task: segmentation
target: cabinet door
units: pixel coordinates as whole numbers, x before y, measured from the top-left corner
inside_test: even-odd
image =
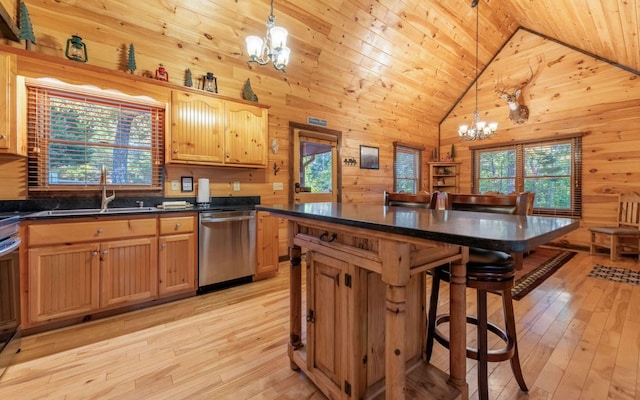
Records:
[[[307,311],[308,355],[308,368],[327,379],[325,383],[331,391],[335,391],[335,398],[340,398],[344,392],[342,385],[347,380],[348,366],[346,343],[347,321],[347,291],[344,283],[345,275],[348,266],[346,262],[327,256],[316,251],[307,251],[307,257],[308,273],[307,277],[309,310]],[[331,385],[327,385],[330,381]]]
[[[51,320],[63,317],[70,317],[88,314],[99,308],[99,245],[90,243],[66,246],[54,246],[38,248],[29,250],[29,305],[29,321],[34,322]]]
[[[278,252],[279,246],[278,240],[279,236],[279,223],[278,219],[267,212],[259,211],[257,214],[257,225],[256,252],[257,260],[256,271],[254,276],[254,280],[258,280],[268,278],[275,276],[278,270],[279,260],[279,256]]]
[[[238,164],[262,166],[266,165],[267,159],[268,116],[267,109],[260,107],[239,103],[226,102],[225,107],[225,164]]]
[[[210,96],[178,91],[172,91],[172,121],[168,159],[171,162],[184,162],[204,164],[222,164],[224,160],[224,138],[223,134],[224,102]]]
[[[126,305],[157,298],[158,289],[157,238],[151,237],[101,243],[100,249],[101,269],[101,290],[100,307],[107,307],[118,305]]]
[[[15,55],[7,54],[0,54],[0,86],[3,92],[0,96],[0,153],[17,153],[16,111],[16,66]]]
[[[159,239],[159,295],[161,296],[196,290],[196,242],[195,233],[182,234],[165,236]]]

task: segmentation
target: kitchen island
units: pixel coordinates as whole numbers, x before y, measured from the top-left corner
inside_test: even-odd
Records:
[[[289,242],[291,263],[290,300],[290,333],[289,354],[293,368],[300,368],[329,398],[444,399],[468,399],[465,364],[465,277],[469,246],[513,252],[523,252],[555,239],[577,228],[578,222],[570,219],[507,215],[456,211],[439,211],[365,204],[311,203],[278,207],[257,206],[258,210],[267,211],[289,220]],[[451,264],[450,309],[450,369],[448,375],[423,361],[425,333],[425,272],[446,262]],[[306,251],[306,295],[303,303],[301,255],[303,247]],[[307,322],[303,330],[303,313]]]

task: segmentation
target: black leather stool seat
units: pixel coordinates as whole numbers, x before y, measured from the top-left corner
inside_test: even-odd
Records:
[[[488,362],[497,362],[509,360],[516,379],[523,392],[528,390],[522,374],[517,348],[516,329],[511,294],[511,290],[514,284],[515,268],[515,262],[509,254],[503,252],[471,248],[467,268],[467,287],[476,289],[477,297],[477,316],[467,316],[467,323],[477,326],[478,340],[478,348],[467,348],[467,357],[478,361],[478,388],[480,400],[488,399]],[[432,288],[427,325],[427,333],[426,356],[428,361],[431,357],[434,339],[445,347],[449,349],[449,338],[438,329],[439,325],[449,322],[450,318],[449,314],[436,316],[440,280],[450,282],[449,266],[445,265],[436,268],[433,272]],[[505,330],[487,320],[487,292],[499,293],[502,297],[505,326]],[[496,350],[488,350],[488,335],[489,331],[497,336],[506,343],[504,348]]]

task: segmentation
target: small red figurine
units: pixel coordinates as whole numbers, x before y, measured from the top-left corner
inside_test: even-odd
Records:
[[[165,69],[161,63],[160,66],[156,69],[155,74],[155,79],[158,80],[163,81],[167,81],[168,83],[169,78],[168,73]]]

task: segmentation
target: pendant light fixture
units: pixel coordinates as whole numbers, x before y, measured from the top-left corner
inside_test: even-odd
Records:
[[[480,120],[478,108],[478,82],[479,34],[479,0],[473,0],[471,3],[471,7],[476,9],[476,49],[475,72],[475,109],[471,126],[465,125],[460,125],[458,131],[460,137],[464,140],[470,141],[486,139],[496,133],[498,124],[495,122],[487,123]]]
[[[286,46],[286,42],[288,33],[285,28],[275,26],[275,17],[273,11],[273,0],[271,0],[271,10],[266,23],[267,29],[264,39],[257,36],[247,36],[246,41],[247,51],[250,58],[249,62],[254,62],[260,65],[265,65],[271,61],[275,69],[281,71],[285,72],[285,68],[289,61],[290,49]]]

